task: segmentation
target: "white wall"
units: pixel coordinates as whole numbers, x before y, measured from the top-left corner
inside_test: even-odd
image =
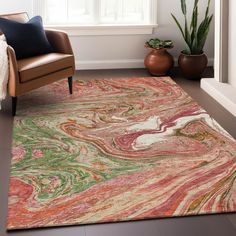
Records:
[[[235,11],[236,13],[236,1],[234,0],[229,0],[229,40],[229,76],[228,81],[232,86],[236,88],[236,49],[235,45],[236,39],[236,27],[235,29],[236,16]]]
[[[236,82],[235,71],[236,73],[234,54],[236,50],[234,46],[234,42],[236,39],[236,31],[234,28],[234,22],[236,18],[235,14],[236,6],[235,0],[216,0],[215,3],[216,20],[215,29],[216,34],[215,55],[215,74],[214,78],[203,78],[201,81],[201,88],[213,98],[226,109],[236,117]],[[227,32],[229,27],[229,33]]]
[[[0,14],[5,13],[20,12],[25,11],[29,13],[29,15],[32,11],[32,8],[33,0],[0,0]]]
[[[143,67],[143,59],[148,52],[144,45],[145,41],[152,37],[159,37],[163,39],[169,39],[174,40],[175,48],[170,51],[176,59],[178,56],[180,51],[184,49],[184,44],[179,32],[169,13],[173,12],[180,20],[182,17],[180,6],[180,0],[158,0],[158,23],[159,25],[154,35],[138,35],[104,36],[85,36],[71,37],[71,41],[73,46],[76,57],[77,65],[81,68],[93,69],[94,68],[104,68],[121,67]],[[0,0],[0,12],[11,12],[23,10],[32,13],[32,0]],[[214,38],[213,25],[206,45],[205,52],[207,53],[211,65],[213,64],[214,52]],[[200,6],[200,11],[204,10],[204,7]],[[206,4],[208,0],[201,1]],[[214,1],[212,3],[212,11],[213,7]],[[190,0],[187,1],[189,4]]]

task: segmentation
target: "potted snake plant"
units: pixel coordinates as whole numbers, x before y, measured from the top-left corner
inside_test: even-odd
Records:
[[[185,77],[191,79],[197,79],[201,78],[202,74],[207,66],[208,62],[207,57],[204,52],[204,48],[210,28],[211,23],[213,18],[213,14],[209,15],[209,12],[211,0],[208,0],[208,2],[205,13],[204,18],[199,25],[198,21],[199,21],[198,17],[199,11],[198,6],[199,0],[195,0],[194,3],[191,19],[190,25],[187,18],[187,11],[186,0],[181,0],[181,7],[184,18],[184,26],[182,26],[175,16],[171,14],[178,27],[185,42],[186,48],[181,53],[178,60],[179,66],[184,76]]]
[[[150,53],[145,57],[144,63],[150,74],[157,76],[161,76],[166,75],[168,71],[172,68],[174,64],[174,60],[172,56],[167,50],[173,48],[173,42],[170,40],[162,40],[157,38],[153,38],[146,42],[145,45],[148,49],[151,49]]]

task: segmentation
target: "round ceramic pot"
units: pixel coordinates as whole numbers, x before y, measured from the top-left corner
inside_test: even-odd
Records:
[[[203,73],[207,66],[208,62],[207,56],[203,53],[199,55],[187,55],[182,52],[179,57],[178,62],[179,66],[184,77],[188,79],[199,79],[201,78]]]
[[[174,64],[174,60],[171,54],[164,48],[160,49],[152,49],[151,51],[146,57],[144,61],[144,63],[146,67],[151,74],[155,76],[162,76],[167,74],[169,70],[173,67]]]

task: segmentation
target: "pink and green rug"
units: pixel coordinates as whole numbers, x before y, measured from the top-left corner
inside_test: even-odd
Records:
[[[18,115],[14,121],[12,158],[8,211],[8,229],[18,229],[70,225],[137,220],[155,218],[231,212],[236,211],[236,141],[223,129],[190,97],[169,77],[163,78],[132,78],[83,81],[74,82],[74,96],[68,95],[67,81],[62,81],[35,91],[23,97],[19,103]]]

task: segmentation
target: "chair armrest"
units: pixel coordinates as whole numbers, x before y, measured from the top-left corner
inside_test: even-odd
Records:
[[[57,53],[72,54],[73,54],[73,52],[69,38],[66,32],[61,31],[52,29],[46,29],[45,32],[48,40],[54,49]]]
[[[8,87],[8,91],[9,95],[14,97],[18,95],[19,85],[20,84],[19,77],[18,66],[16,57],[14,49],[10,46],[9,45],[7,49],[9,64],[9,76]]]

